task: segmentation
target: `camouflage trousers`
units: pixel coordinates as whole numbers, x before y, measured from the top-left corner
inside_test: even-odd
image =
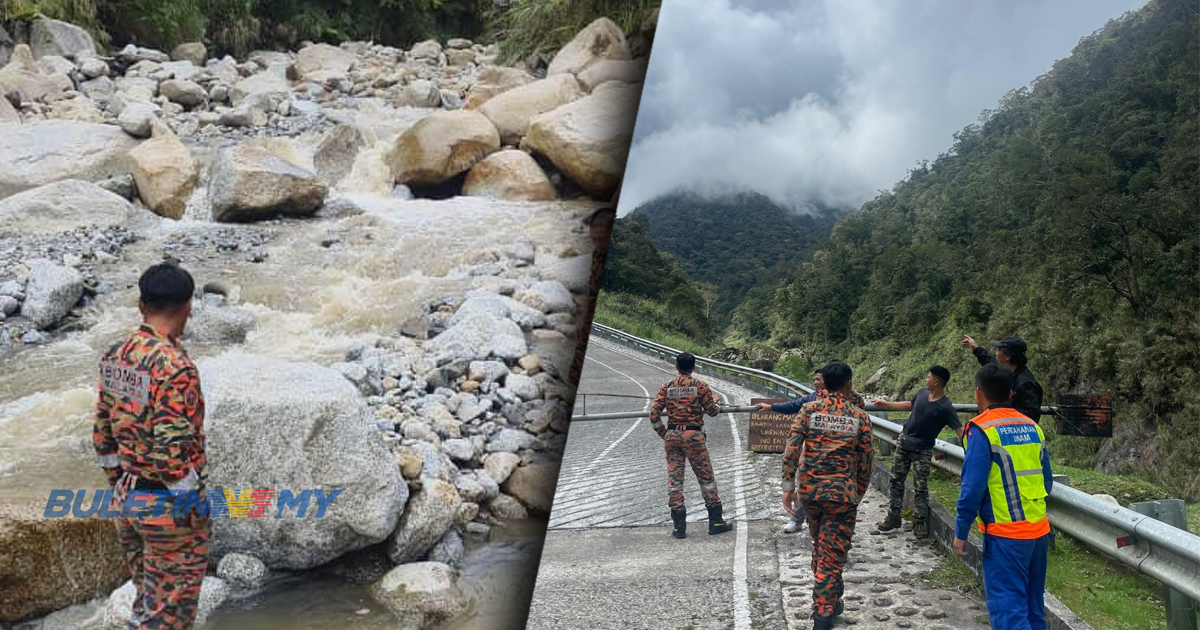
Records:
[[[928,485],[933,449],[909,450],[897,447],[892,465],[892,474],[889,491],[889,509],[896,514],[900,513],[903,507],[906,479],[911,468],[914,478],[914,514],[916,519],[923,520],[927,518],[929,511],[929,498]]]
[[[803,506],[813,540],[812,570],[814,577],[813,595],[814,613],[819,616],[833,615],[834,608],[844,591],[842,572],[850,550],[856,522],[858,505],[851,503],[839,503],[819,501],[806,501]]]
[[[208,545],[210,534],[208,519],[190,520],[186,517],[172,517],[169,513],[162,516],[122,517],[116,519],[119,539],[128,559],[136,592],[130,628],[141,630],[186,630],[192,628],[197,613],[202,581],[207,569]]]
[[[685,460],[690,463],[698,482],[706,506],[711,507],[721,503],[707,447],[705,434],[700,430],[667,430],[664,440],[668,470],[668,504],[671,510],[682,509],[685,503],[683,488],[685,472]]]

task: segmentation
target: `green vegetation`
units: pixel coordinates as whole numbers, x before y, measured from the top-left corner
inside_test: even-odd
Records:
[[[1182,0],[1155,0],[1088,37],[1031,86],[1010,92],[997,108],[957,134],[953,148],[838,223],[832,235],[774,296],[770,341],[778,347],[800,346],[814,356],[847,358],[866,375],[885,360],[891,366],[879,389],[897,395],[911,395],[929,363],[942,363],[961,376],[951,387],[952,400],[968,402],[966,376],[974,371],[973,358],[957,344],[964,332],[982,341],[1016,333],[1030,342],[1030,363],[1053,402],[1055,392],[1112,394],[1118,431],[1157,433],[1163,457],[1124,469],[1168,486],[1173,495],[1200,500],[1200,328],[1194,315],[1200,294],[1200,193],[1195,176],[1200,164],[1200,103],[1196,98],[1200,46],[1198,6]],[[1091,468],[1098,442],[1077,440],[1054,446],[1075,465]]]
[[[1116,437],[1111,443],[1144,446],[1138,456],[1113,458],[1119,473],[1137,475],[1166,487],[1169,495],[1200,501],[1200,324],[1194,314],[1200,302],[1200,111],[1200,8],[1185,0],[1154,0],[1081,40],[1072,53],[1027,87],[1012,91],[991,111],[955,135],[954,146],[845,218],[807,255],[813,234],[779,227],[777,218],[750,197],[714,204],[736,219],[726,226],[689,197],[678,195],[648,205],[650,241],[676,258],[699,292],[710,286],[717,296],[707,314],[709,335],[692,337],[703,346],[763,344],[773,349],[799,348],[805,354],[780,361],[775,371],[807,381],[813,366],[838,357],[855,367],[860,384],[884,362],[889,369],[871,391],[905,399],[920,387],[929,365],[944,364],[954,375],[947,390],[953,402],[971,403],[976,359],[959,345],[964,333],[982,342],[1017,333],[1030,343],[1030,366],[1045,388],[1047,404],[1065,392],[1112,395]],[[1101,440],[1056,437],[1052,419],[1046,420],[1056,464],[1084,468],[1096,466]]]
[[[667,311],[664,304],[645,298],[628,294],[603,292],[598,297],[594,318],[596,322],[617,328],[627,333],[701,356],[708,356],[714,349],[698,343],[690,337],[664,328],[662,322],[667,321]]]
[[[494,36],[501,44],[502,57],[509,63],[519,60],[532,61],[536,65],[547,64],[557,50],[574,37],[576,33],[599,16],[609,17],[628,34],[636,33],[650,10],[659,6],[662,0],[514,0],[488,22]]]
[[[709,338],[710,292],[695,284],[674,258],[660,251],[649,239],[649,219],[643,216],[632,216],[616,220],[602,282],[603,290],[598,301],[596,319],[602,323],[619,326],[613,316],[625,317],[627,323],[643,329],[649,326],[659,342],[671,344],[660,335],[674,335],[687,344],[704,346]],[[639,333],[622,328],[633,335]]]
[[[602,16],[614,17],[626,30],[635,31],[651,6],[657,6],[658,1],[640,0],[631,4],[607,1],[565,2],[558,0],[518,0],[501,8],[485,0],[0,0],[0,21],[25,20],[40,14],[86,27],[102,42],[119,46],[129,43],[170,51],[178,43],[204,40],[214,54],[232,53],[239,56],[257,48],[292,48],[304,40],[332,42],[363,40],[404,47],[428,38],[466,37],[497,41],[511,58],[540,58],[544,61],[589,22]]]
[[[744,192],[711,198],[685,193],[677,193],[657,198],[638,207],[630,215],[629,219],[646,221],[646,234],[657,248],[675,258],[691,279],[709,286],[712,294],[709,316],[712,330],[721,330],[736,316],[740,328],[751,337],[768,331],[768,306],[780,280],[787,271],[809,256],[821,239],[829,235],[835,222],[847,212],[818,206],[810,213],[801,214],[784,208],[759,193]]]

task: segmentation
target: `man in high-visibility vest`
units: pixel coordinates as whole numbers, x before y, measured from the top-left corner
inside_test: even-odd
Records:
[[[984,587],[991,627],[995,630],[1045,630],[1044,596],[1050,529],[1046,508],[1046,498],[1052,489],[1053,477],[1043,432],[1036,422],[1016,411],[1010,403],[1013,376],[1009,370],[995,363],[983,366],[976,374],[975,398],[981,413],[967,423],[961,493],[957,505],[954,550],[961,558],[967,555],[966,540],[974,521],[983,535],[983,558]]]

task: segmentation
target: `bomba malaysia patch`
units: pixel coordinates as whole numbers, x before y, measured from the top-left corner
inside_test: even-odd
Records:
[[[121,397],[140,404],[148,404],[150,400],[150,376],[148,372],[131,366],[121,364],[114,361],[102,361],[101,366],[102,382],[104,390],[111,394]]]
[[[837,433],[848,434],[856,434],[858,429],[859,423],[858,419],[852,417],[832,414],[819,413],[811,416],[810,421],[810,427],[818,430]]]
[[[667,390],[667,397],[671,399],[680,399],[698,396],[698,388],[695,386],[688,386],[686,387],[669,387]]]

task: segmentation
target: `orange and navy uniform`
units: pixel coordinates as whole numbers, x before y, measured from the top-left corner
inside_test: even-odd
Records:
[[[203,426],[204,406],[198,370],[181,346],[149,325],[143,324],[134,335],[111,348],[101,360],[99,390],[93,434],[93,445],[112,484],[122,472],[157,485],[183,489],[199,488],[208,476]]]
[[[204,403],[197,369],[177,342],[148,325],[142,325],[134,335],[111,348],[101,359],[99,391],[94,422],[93,443],[105,473],[116,490],[112,509],[122,510],[127,495],[138,490],[204,491],[207,473],[204,430]],[[196,618],[203,579],[208,567],[209,520],[196,513],[174,514],[175,508],[163,510],[159,500],[145,501],[115,519],[119,540],[126,554],[137,595],[132,606],[131,627],[141,630],[189,630]]]
[[[862,400],[856,395],[829,394],[822,391],[818,399],[803,405],[797,418],[793,421],[783,459],[783,489],[787,491],[796,490],[803,501],[824,501],[858,504],[869,485],[873,461],[873,450],[871,428],[868,415],[854,402]]]
[[[798,492],[813,541],[811,567],[814,575],[813,610],[815,615],[826,617],[831,616],[844,592],[842,574],[850,549],[856,523],[858,507],[869,485],[873,462],[872,432],[869,417],[861,407],[863,399],[856,394],[832,394],[822,390],[814,401],[804,404],[792,425],[783,459],[783,490]]]
[[[686,425],[700,427],[704,424],[703,415],[716,416],[719,408],[708,384],[689,375],[680,375],[662,386],[652,405],[650,414],[652,423],[661,436],[665,433],[660,419],[665,414],[668,418],[668,424]]]
[[[703,415],[715,416],[720,410],[710,388],[705,382],[688,375],[680,375],[662,386],[652,405],[650,413],[653,429],[663,438],[668,467],[668,507],[673,510],[683,509],[685,501],[682,489],[685,475],[685,466],[689,461],[697,479],[706,507],[713,508],[721,503],[703,428]],[[661,417],[667,415],[667,425],[663,426]]]

